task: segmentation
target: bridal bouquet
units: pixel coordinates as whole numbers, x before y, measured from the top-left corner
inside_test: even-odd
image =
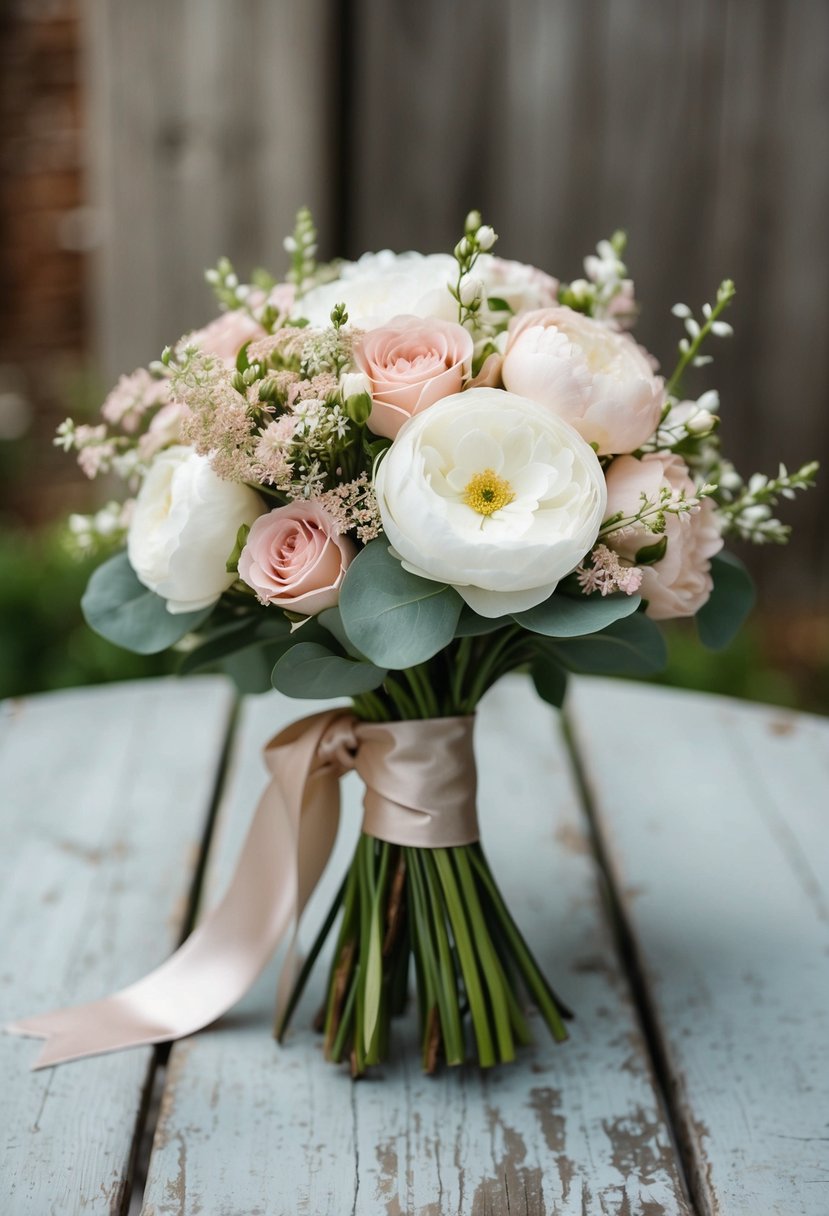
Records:
[[[760,543],[785,541],[788,530],[773,515],[774,504],[813,482],[816,465],[743,480],[719,450],[717,392],[686,395],[685,373],[710,361],[702,345],[731,332],[723,316],[735,293],[726,280],[698,317],[680,303],[672,310],[683,328],[676,367],[666,380],[630,333],[638,311],[619,233],[585,260],[585,278],[565,284],[535,268],[492,256],[496,235],[473,211],[452,254],[366,254],[357,261],[316,265],[312,218],[303,210],[286,245],[292,265],[284,283],[262,272],[243,285],[226,259],[208,274],[222,310],[219,318],[165,350],[160,361],[121,379],[104,403],[100,425],[62,424],[57,442],[75,451],[88,476],[114,471],[126,481],[129,497],[69,523],[79,547],[125,545],[94,572],[82,604],[87,620],[102,635],[141,654],[179,647],[184,672],[223,665],[248,689],[273,686],[293,698],[350,698],[353,709],[314,716],[276,739],[270,754],[278,811],[292,827],[281,846],[291,857],[289,919],[300,912],[330,849],[329,779],[354,766],[367,783],[364,829],[338,898],[302,969],[290,969],[277,1023],[280,1037],[327,934],[336,934],[321,1025],[327,1056],[360,1074],[387,1052],[390,1020],[404,1005],[414,958],[424,1065],[508,1062],[529,1037],[524,1001],[534,1002],[555,1039],[565,1039],[568,1012],[538,967],[502,896],[477,832],[471,730],[478,701],[505,672],[527,669],[541,698],[560,707],[569,671],[643,675],[658,670],[665,656],[658,621],[694,616],[703,644],[726,645],[751,605],[752,587],[740,563],[722,549],[728,535]],[[228,992],[187,1026],[155,1037],[170,1037],[204,1023],[233,998]],[[286,928],[283,915],[257,960]],[[282,853],[261,863],[286,868]]]

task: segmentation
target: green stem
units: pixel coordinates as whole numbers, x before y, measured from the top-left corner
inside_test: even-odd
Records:
[[[490,645],[485,655],[481,660],[476,671],[466,703],[466,712],[472,712],[491,683],[498,664],[504,653],[512,643],[521,633],[520,627],[514,626],[506,628],[499,638]]]
[[[386,691],[395,706],[401,719],[418,719],[423,716],[412,698],[391,675],[387,675],[384,685]]]
[[[440,878],[460,962],[477,1044],[479,1065],[490,1068],[496,1061],[495,1051],[488,1019],[487,1009],[478,971],[477,964],[463,905],[458,888],[448,850],[444,848],[433,849],[433,854]]]
[[[341,907],[348,880],[348,876],[342,883],[323,924],[301,968],[285,1009],[274,1026],[274,1037],[281,1043],[297,1005],[301,997],[313,967],[332,928]]]
[[[454,663],[450,660],[451,669],[450,678],[454,712],[463,712],[464,699],[463,694],[463,685],[472,653],[474,640],[472,637],[465,637],[459,640],[456,658]]]
[[[673,373],[666,387],[666,397],[677,395],[685,370],[697,355],[703,343],[710,333],[714,323],[728,306],[734,297],[734,285],[729,281],[725,281],[718,290],[716,303],[709,316],[697,335],[689,344],[688,349],[681,354]]]
[[[518,966],[530,992],[556,1041],[563,1041],[568,1037],[559,1008],[560,1003],[544,978],[533,956],[510,914],[496,885],[479,845],[472,845],[469,851],[470,860],[477,870],[493,907],[502,925]]]
[[[421,854],[422,876],[428,892],[432,915],[432,925],[438,951],[440,986],[444,998],[441,1018],[447,1064],[451,1066],[462,1064],[464,1059],[464,1039],[457,994],[457,977],[446,928],[446,908],[441,892],[440,881],[431,851],[425,848]]]
[[[512,1037],[510,1013],[504,990],[504,977],[481,908],[466,848],[458,847],[451,851],[459,878],[475,946],[489,994],[501,1062],[508,1062],[515,1058],[514,1042]]]

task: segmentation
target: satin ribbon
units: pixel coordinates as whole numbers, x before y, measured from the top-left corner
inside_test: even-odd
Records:
[[[177,1040],[206,1027],[235,1005],[250,988],[292,926],[296,924],[329,859],[339,826],[339,780],[344,773],[354,768],[365,783],[363,832],[391,843],[430,848],[465,844],[479,839],[475,805],[476,785],[471,716],[387,723],[365,723],[346,710],[332,710],[296,722],[274,737],[265,748],[265,760],[272,777],[257,807],[226,894],[171,957],[143,979],[101,1000],[25,1019],[6,1027],[9,1032],[48,1040],[32,1068],[38,1069],[123,1048]],[[280,1002],[284,1002],[292,975],[293,942],[280,981]]]

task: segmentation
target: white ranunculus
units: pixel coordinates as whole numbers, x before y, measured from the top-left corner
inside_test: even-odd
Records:
[[[206,457],[196,454],[191,448],[178,445],[161,452],[154,460],[138,494],[128,532],[127,551],[130,562],[140,582],[167,601],[167,610],[172,613],[194,612],[213,604],[236,578],[226,571],[226,562],[232,552],[240,526],[252,523],[265,509],[258,495],[247,486],[219,479]]]
[[[364,254],[357,262],[343,264],[339,278],[309,290],[294,308],[314,326],[323,327],[330,325],[330,314],[336,304],[345,303],[350,324],[365,329],[377,328],[399,315],[428,316],[457,321],[459,307],[448,291],[448,284],[457,280],[457,263],[452,256],[445,254],[424,255],[416,252],[398,254],[386,250]]]
[[[447,397],[404,424],[375,474],[375,486],[385,534],[406,569],[423,577],[452,585],[477,614],[492,618],[528,609],[548,598],[561,578],[573,570],[593,545],[605,512],[606,488],[602,470],[594,451],[570,426],[544,407],[502,390],[482,387]]]

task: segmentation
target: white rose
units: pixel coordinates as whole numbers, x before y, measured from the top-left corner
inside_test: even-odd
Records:
[[[246,486],[220,479],[211,468],[208,458],[184,446],[174,446],[159,454],[153,462],[136,499],[128,533],[127,550],[130,562],[140,582],[167,601],[167,610],[172,613],[193,612],[213,604],[236,578],[225,570],[241,524],[251,524],[265,509],[257,494]]]
[[[459,307],[448,291],[448,283],[457,281],[457,264],[453,256],[442,254],[425,255],[415,252],[399,254],[385,251],[364,254],[357,262],[343,264],[339,279],[313,288],[304,295],[295,309],[315,327],[330,326],[330,313],[336,304],[345,303],[351,325],[367,329],[380,327],[398,315],[430,316],[457,321]]]
[[[631,453],[653,435],[659,423],[664,400],[663,380],[655,375],[645,353],[630,336],[563,306],[518,315],[511,323],[501,374],[506,388],[545,405],[569,422],[601,455]]]
[[[375,486],[385,534],[406,569],[420,576],[454,586],[474,611],[490,618],[529,609],[550,597],[560,579],[573,570],[593,545],[605,512],[606,486],[597,455],[574,430],[546,408],[501,390],[481,387],[447,397],[404,424],[375,474]]]

